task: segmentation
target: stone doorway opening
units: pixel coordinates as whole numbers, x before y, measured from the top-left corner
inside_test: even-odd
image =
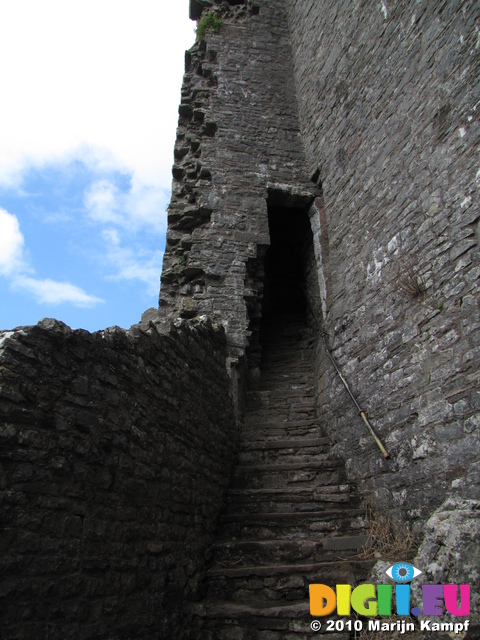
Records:
[[[287,316],[296,316],[307,318],[307,305],[305,293],[308,289],[309,256],[313,256],[313,248],[312,235],[307,207],[293,208],[274,205],[268,207],[268,217],[270,237],[270,245],[265,254],[264,263],[265,271],[262,316],[263,321],[268,322]]]
[[[311,219],[313,196],[305,193],[296,194],[280,189],[270,189],[266,205],[269,233],[269,245],[257,245],[257,255],[247,263],[246,300],[249,319],[249,342],[247,350],[247,358],[250,377],[255,380],[260,375],[263,345],[269,333],[274,332],[292,322],[297,327],[314,328],[314,322],[310,309],[318,309],[319,303],[318,271],[316,263]]]

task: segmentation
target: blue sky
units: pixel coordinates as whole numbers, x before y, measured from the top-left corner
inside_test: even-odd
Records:
[[[194,44],[194,23],[188,19],[188,0],[136,0],[17,0],[0,2],[0,81],[3,96],[0,106],[0,330],[36,323],[42,317],[54,317],[73,327],[92,331],[115,325],[127,327],[139,320],[144,310],[157,304],[166,228],[166,209],[170,196],[173,153],[185,49]]]

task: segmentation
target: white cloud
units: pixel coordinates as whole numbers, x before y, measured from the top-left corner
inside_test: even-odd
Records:
[[[102,236],[105,242],[106,248],[106,258],[115,270],[115,274],[107,277],[110,280],[137,280],[147,285],[147,293],[150,295],[157,295],[159,288],[159,279],[163,255],[163,251],[147,251],[140,249],[136,251],[131,247],[121,246],[121,241],[119,233],[113,229],[107,229],[102,232]]]
[[[78,307],[91,307],[104,301],[94,296],[87,294],[80,288],[68,282],[60,282],[49,279],[40,279],[19,275],[15,275],[12,280],[13,287],[26,291],[31,294],[41,303],[56,305],[64,303],[70,303]]]
[[[99,298],[90,295],[78,287],[68,282],[60,282],[48,279],[39,279],[27,274],[33,274],[33,270],[24,258],[24,238],[17,217],[4,209],[0,209],[0,275],[7,278],[14,289],[20,289],[32,294],[40,303],[57,304],[67,302],[79,307],[89,307],[104,301]]]
[[[166,228],[166,207],[171,185],[171,169],[185,52],[194,42],[193,23],[188,20],[189,0],[141,0],[135,3],[130,0],[18,0],[14,2],[0,2],[0,59],[9,63],[0,65],[0,84],[3,96],[0,108],[0,186],[14,186],[20,193],[29,169],[41,170],[53,166],[73,166],[74,161],[83,162],[98,179],[83,193],[88,220],[96,225],[95,230],[106,242],[104,259],[116,272],[109,279],[143,282],[150,293],[158,293],[162,251],[148,250],[135,244],[137,232],[164,233]],[[6,276],[15,288],[25,291],[39,301],[55,304],[66,302],[78,306],[91,306],[102,301],[72,284],[38,277],[43,268],[35,261],[36,273],[31,268],[18,220],[6,211],[0,221],[0,276]],[[43,222],[64,224],[71,213],[54,210],[44,213]],[[105,177],[119,171],[132,177],[129,190]],[[101,235],[106,226],[115,228],[117,236]],[[91,256],[90,247],[74,249]]]
[[[166,208],[169,192],[163,188],[152,184],[146,184],[134,178],[128,192],[123,192],[109,179],[99,179],[92,183],[85,192],[84,204],[91,220],[101,224],[114,224],[133,231],[143,228],[148,228],[155,231],[164,233],[166,229]]]
[[[129,0],[20,0],[0,3],[0,59],[10,63],[0,65],[0,84],[3,94],[0,123],[0,180],[4,183],[19,181],[23,167],[57,161],[72,154],[78,156],[88,149],[100,150],[120,167],[129,168],[143,183],[170,186],[175,131],[183,68],[183,52],[194,43],[193,23],[188,20],[188,0],[167,3],[163,0],[144,0],[134,3]]]
[[[16,216],[0,208],[0,274],[6,276],[25,268],[22,255],[23,254],[24,238],[20,230],[20,226]]]
[[[116,186],[105,178],[97,181],[90,185],[85,195],[85,205],[91,218],[95,221],[102,223],[122,223],[122,218],[118,211],[118,199],[121,194]]]

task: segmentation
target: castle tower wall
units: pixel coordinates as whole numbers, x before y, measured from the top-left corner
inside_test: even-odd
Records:
[[[339,453],[345,458],[351,476],[361,480],[376,506],[421,527],[425,517],[451,492],[479,499],[479,297],[480,256],[479,251],[479,62],[480,5],[474,2],[369,2],[293,0],[287,4],[299,113],[309,175],[316,173],[323,186],[324,202],[319,204],[316,220],[319,267],[323,282],[324,323],[335,357],[391,454],[390,461],[383,460],[330,366],[322,364],[319,370],[320,403]]]
[[[255,281],[255,270],[249,269],[256,260],[261,260],[269,242],[267,203],[269,192],[284,193],[284,200],[311,201],[316,191],[306,174],[299,124],[286,17],[283,0],[264,0],[253,5],[249,2],[210,3],[224,20],[219,33],[210,32],[187,53],[173,172],[173,195],[169,210],[169,222],[159,307],[164,313],[189,317],[205,313],[225,326],[232,357],[241,357],[247,345],[252,317],[259,314],[258,309],[248,309],[249,299],[259,306],[261,282]],[[200,8],[193,2],[194,15],[200,16]],[[295,212],[292,208],[292,225]]]

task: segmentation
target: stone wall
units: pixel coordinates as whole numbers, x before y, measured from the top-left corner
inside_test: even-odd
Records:
[[[124,330],[117,327],[91,334],[51,320],[0,334],[0,482],[3,522],[0,536],[2,576],[0,613],[2,637],[20,640],[126,638],[182,638],[188,635],[188,619],[182,609],[184,601],[195,594],[206,552],[228,482],[236,450],[237,434],[225,361],[224,332],[204,322],[177,323],[175,327],[162,327],[158,319]]]
[[[371,492],[376,506],[421,528],[425,520],[451,490],[469,498],[480,498],[479,425],[479,394],[480,324],[478,281],[480,274],[478,189],[480,182],[478,146],[480,139],[480,50],[479,45],[480,5],[460,0],[390,2],[290,0],[287,5],[301,127],[309,175],[322,182],[323,198],[315,225],[319,275],[326,288],[322,296],[325,326],[338,362],[390,452],[390,460],[384,461],[321,351],[319,401],[338,452],[345,458],[350,477],[359,479],[365,492]]]
[[[173,171],[173,196],[169,207],[167,241],[162,276],[160,307],[163,312],[188,318],[203,312],[225,326],[231,355],[235,359],[243,354],[255,325],[262,294],[261,273],[255,273],[255,260],[261,260],[270,242],[268,229],[267,200],[271,194],[276,194],[277,204],[288,205],[288,198],[310,201],[317,191],[306,175],[302,142],[300,135],[287,25],[283,0],[214,2],[192,2],[191,14],[199,17],[202,7],[212,7],[223,20],[219,33],[208,32],[186,55],[186,70],[182,92]]]

